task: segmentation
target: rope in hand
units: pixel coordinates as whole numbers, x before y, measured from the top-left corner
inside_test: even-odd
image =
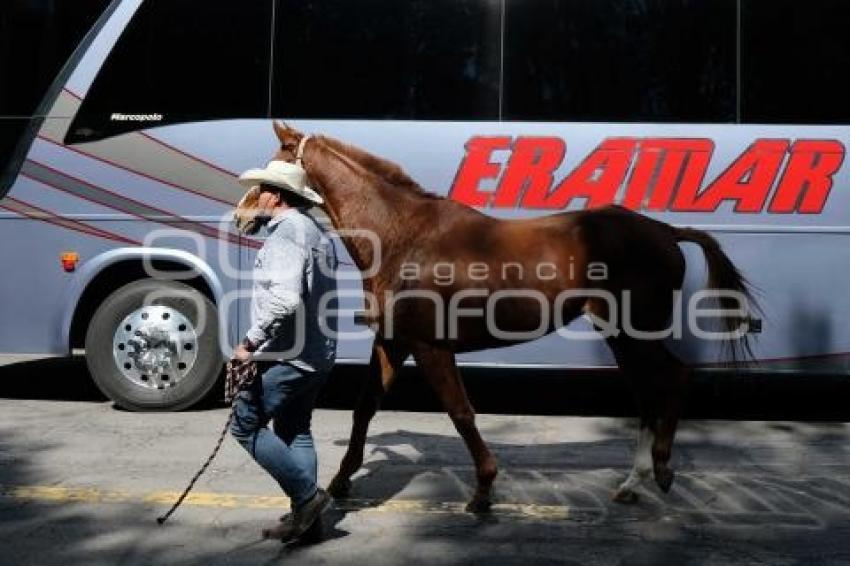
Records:
[[[163,515],[157,518],[157,523],[162,526],[180,506],[189,494],[198,480],[208,468],[220,450],[226,437],[231,423],[234,417],[236,408],[235,399],[238,392],[250,386],[258,374],[256,362],[251,361],[242,363],[232,359],[227,365],[225,384],[225,401],[230,403],[231,407],[226,421],[215,446],[207,459],[190,481],[187,486],[169,510]]]

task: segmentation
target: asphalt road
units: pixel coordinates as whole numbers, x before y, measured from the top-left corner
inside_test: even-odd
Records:
[[[480,414],[477,422],[501,463],[494,513],[477,518],[461,511],[475,478],[464,446],[443,414],[392,410],[379,413],[370,431],[366,465],[355,479],[353,501],[339,502],[326,519],[326,542],[293,548],[259,538],[260,529],[276,520],[287,504],[277,488],[230,438],[193,495],[165,527],[154,523],[207,455],[228,413],[219,405],[177,414],[134,414],[117,409],[90,386],[80,362],[48,361],[0,366],[0,564],[260,564],[293,561],[299,564],[732,564],[850,564],[850,426],[840,421],[810,422],[775,420],[687,420],[682,424],[673,461],[679,475],[671,493],[663,496],[653,485],[642,489],[639,503],[628,507],[609,502],[608,493],[628,472],[634,447],[635,422],[625,417],[528,416]],[[349,431],[350,411],[325,407],[314,414],[314,432],[320,452],[320,477],[326,484],[344,452]],[[732,406],[745,417],[762,393],[750,389],[728,399],[715,391],[716,413],[727,416]],[[583,391],[607,413],[624,412],[623,400],[601,385],[602,391]],[[344,404],[346,383],[325,395],[325,406]],[[692,402],[692,416],[712,411]],[[799,400],[814,395],[809,388],[791,396]],[[792,399],[779,399],[780,407],[799,407]],[[404,408],[403,392],[390,406]]]

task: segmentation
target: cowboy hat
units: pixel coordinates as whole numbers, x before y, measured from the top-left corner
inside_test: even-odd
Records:
[[[242,173],[239,178],[239,183],[250,190],[259,185],[271,185],[291,192],[315,204],[321,205],[324,201],[320,195],[307,185],[307,174],[302,166],[278,160],[274,160],[269,162],[264,169],[251,169]]]

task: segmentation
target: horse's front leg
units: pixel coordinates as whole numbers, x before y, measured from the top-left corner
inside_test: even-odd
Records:
[[[435,390],[456,429],[466,443],[476,467],[477,487],[472,499],[466,507],[467,511],[478,513],[489,511],[492,503],[491,496],[492,486],[497,474],[497,461],[483,440],[475,423],[475,413],[467,396],[456,365],[454,353],[447,349],[438,348],[425,344],[417,344],[413,349],[413,355],[429,382]]]
[[[393,383],[399,369],[409,352],[397,344],[383,341],[376,338],[372,352],[368,374],[362,388],[353,413],[353,424],[349,444],[338,471],[328,487],[328,491],[333,497],[343,498],[348,496],[351,486],[351,476],[362,466],[369,423],[377,411],[381,400]]]

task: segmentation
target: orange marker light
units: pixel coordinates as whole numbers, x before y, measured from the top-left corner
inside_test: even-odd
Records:
[[[63,252],[60,257],[61,264],[65,272],[74,272],[79,261],[79,254],[75,252]]]

